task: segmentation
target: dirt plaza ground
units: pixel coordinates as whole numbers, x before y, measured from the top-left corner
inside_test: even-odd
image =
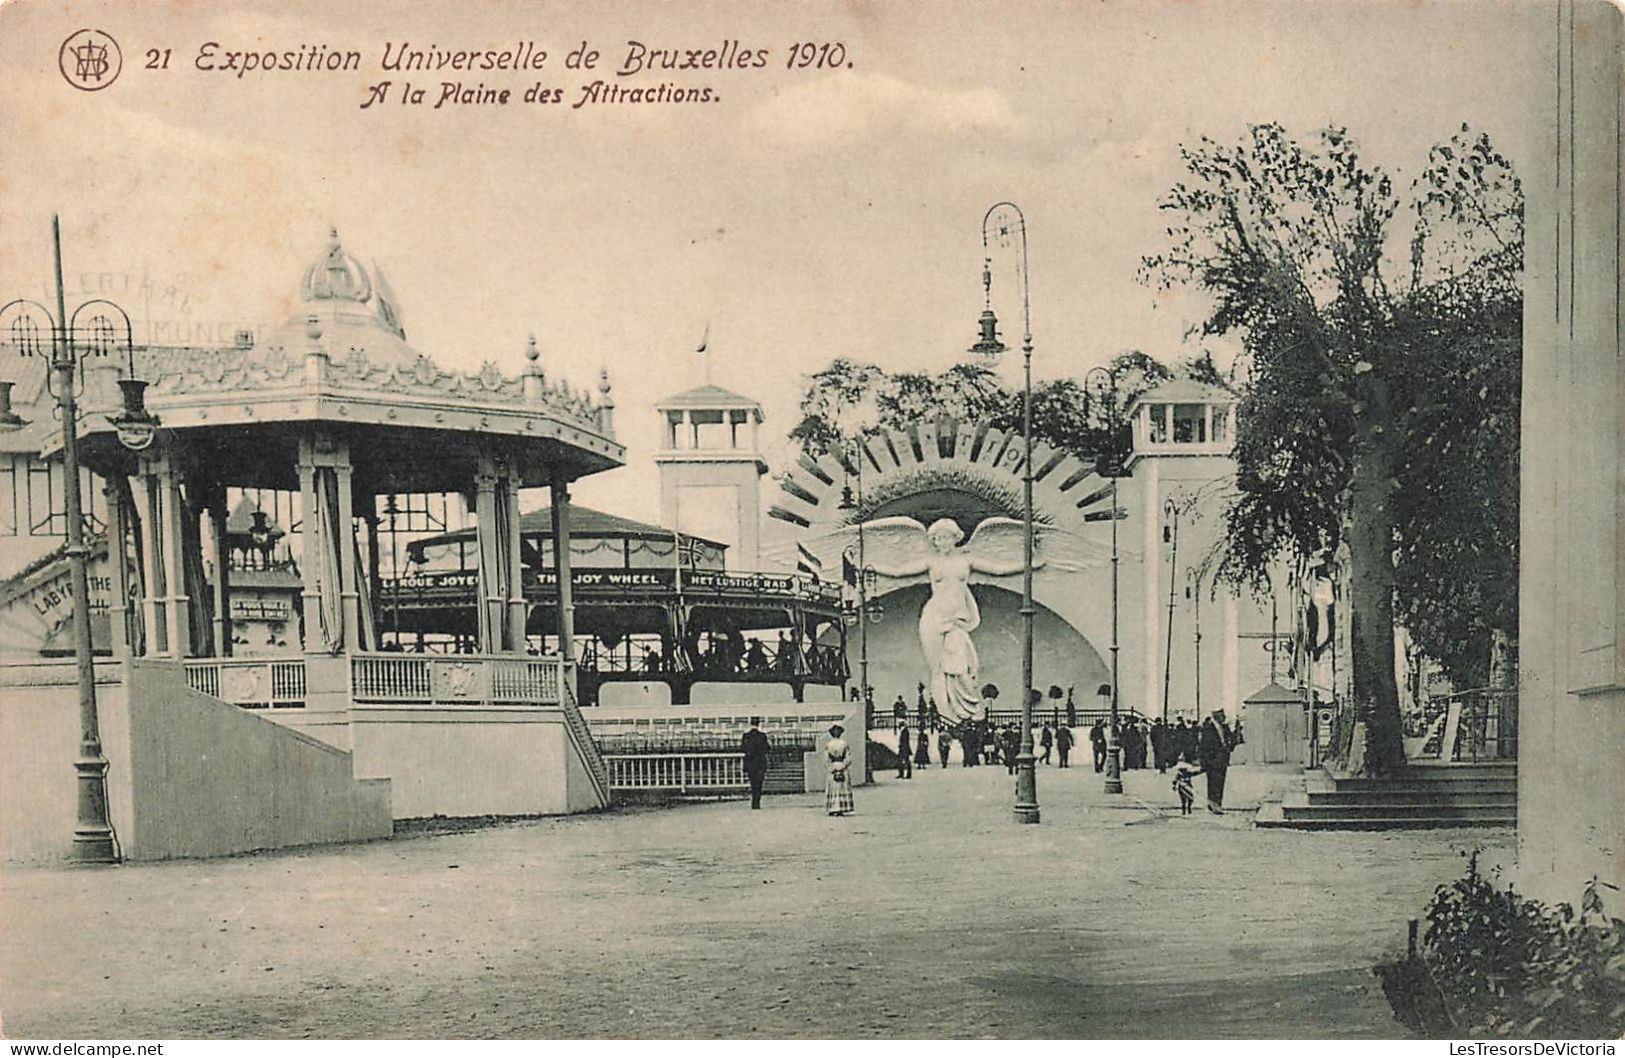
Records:
[[[1249,811],[1178,818],[1171,789],[1152,771],[1130,773],[1127,797],[1109,800],[1085,757],[1083,768],[1040,770],[1041,826],[1010,822],[1011,781],[1002,767],[931,769],[857,790],[858,815],[828,819],[818,795],[771,797],[759,813],[732,801],[424,832],[367,845],[105,869],[19,869],[0,872],[0,1013],[10,1038],[374,1037],[1291,1037],[1403,1036],[1369,967],[1403,946],[1407,918],[1419,915],[1434,886],[1462,872],[1461,851],[1482,843],[1507,856],[1512,834],[1506,830],[1312,834],[1251,829]],[[1233,770],[1234,802],[1249,803],[1286,774]]]

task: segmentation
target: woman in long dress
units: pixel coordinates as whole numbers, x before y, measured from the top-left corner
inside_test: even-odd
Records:
[[[830,738],[826,745],[827,770],[826,791],[826,813],[831,816],[843,816],[855,812],[855,804],[849,775],[850,761],[850,751],[847,743],[842,737],[845,729],[837,723],[829,729]]]

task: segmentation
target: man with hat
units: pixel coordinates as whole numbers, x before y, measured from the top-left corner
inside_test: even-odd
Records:
[[[744,759],[744,768],[749,784],[752,809],[760,809],[765,776],[768,766],[770,743],[766,735],[760,730],[761,718],[754,716],[750,720],[750,726],[741,739],[741,749]]]
[[[1202,725],[1199,736],[1199,753],[1201,767],[1206,776],[1208,799],[1208,810],[1214,814],[1223,814],[1222,803],[1226,776],[1232,752],[1242,741],[1239,728],[1233,729],[1228,726],[1224,710],[1216,709]]]

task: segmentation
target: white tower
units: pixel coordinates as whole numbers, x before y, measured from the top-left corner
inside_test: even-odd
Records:
[[[759,567],[760,478],[768,471],[760,449],[761,405],[756,401],[708,383],[660,401],[655,407],[662,418],[661,445],[654,458],[660,474],[662,523],[679,531],[728,545],[726,564],[730,570],[756,571]]]

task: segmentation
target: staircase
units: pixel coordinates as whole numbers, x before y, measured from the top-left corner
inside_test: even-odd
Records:
[[[1332,774],[1322,769],[1306,775],[1304,791],[1289,793],[1282,801],[1264,803],[1254,821],[1258,827],[1306,830],[1369,830],[1507,826],[1516,825],[1517,766],[1515,761],[1490,761],[1464,764],[1414,763],[1397,775],[1382,779]]]
[[[806,774],[804,754],[800,751],[792,753],[778,753],[770,752],[768,769],[764,781],[764,794],[800,794],[805,792],[805,782]]]
[[[610,775],[605,760],[576,701],[573,688],[574,672],[567,669],[561,681],[560,705],[566,721],[565,726],[568,738],[579,758],[585,767],[600,806],[607,808],[611,803]]]

